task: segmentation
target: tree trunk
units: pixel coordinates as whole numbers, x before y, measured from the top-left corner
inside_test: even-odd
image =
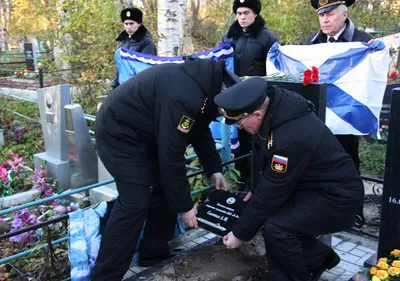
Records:
[[[158,0],[158,33],[160,38],[158,44],[158,54],[161,56],[178,56],[182,54],[182,44],[184,33],[184,26],[186,19],[186,14],[187,0]]]

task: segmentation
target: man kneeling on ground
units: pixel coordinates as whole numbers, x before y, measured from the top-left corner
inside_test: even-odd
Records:
[[[223,239],[224,244],[231,249],[239,247],[243,241],[248,241],[264,226],[263,232],[269,271],[267,276],[263,276],[258,280],[279,281],[317,281],[324,271],[338,265],[340,257],[328,246],[317,240],[317,236],[342,231],[352,226],[363,199],[364,191],[362,181],[353,161],[327,127],[313,112],[313,105],[298,94],[275,86],[271,86],[262,78],[251,78],[229,88],[215,97],[215,103],[222,108],[228,124],[236,123],[239,128],[247,131],[253,135],[256,159],[255,172],[260,175],[256,189],[249,192],[245,199],[250,201],[243,213],[230,232]]]

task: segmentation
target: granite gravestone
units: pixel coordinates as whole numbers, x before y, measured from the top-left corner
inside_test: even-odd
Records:
[[[400,165],[400,148],[399,144],[400,124],[400,87],[392,90],[388,139],[387,148],[382,200],[382,209],[380,227],[378,251],[378,258],[387,256],[393,249],[400,249]]]
[[[36,70],[36,55],[34,45],[31,43],[25,43],[24,46],[25,59],[26,61],[27,69],[32,71]]]
[[[64,190],[70,187],[69,167],[67,145],[66,139],[64,106],[70,102],[70,88],[68,84],[64,84],[55,86],[44,88],[37,91],[37,96],[40,114],[40,117],[44,140],[45,148],[45,152],[34,154],[34,161],[35,169],[39,169],[43,162],[45,162],[52,178],[56,180],[59,187]]]
[[[269,84],[278,86],[278,87],[299,93],[301,95],[305,98],[313,103],[315,107],[317,116],[325,123],[326,111],[326,107],[327,97],[326,99],[327,91],[327,84],[323,83],[324,84],[315,83],[305,86],[300,82],[289,82],[277,80],[266,80]]]

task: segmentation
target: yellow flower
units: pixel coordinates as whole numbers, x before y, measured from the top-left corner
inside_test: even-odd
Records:
[[[387,262],[388,258],[381,258],[377,261],[380,262]]]
[[[400,273],[400,268],[394,267],[390,267],[388,270],[389,274],[392,276],[398,276]]]
[[[372,279],[372,281],[381,281],[379,277],[375,276],[373,276]]]
[[[384,270],[378,270],[376,276],[379,277],[380,280],[385,280],[389,277],[388,273]]]
[[[375,275],[377,271],[377,268],[376,267],[372,267],[370,270],[370,275]]]
[[[392,262],[392,266],[395,267],[400,268],[400,260],[395,260]]]
[[[377,267],[381,269],[385,270],[389,268],[389,265],[385,262],[387,261],[380,261],[379,263],[378,261]]]
[[[400,255],[400,250],[396,249],[394,250],[389,254],[396,255],[394,256]]]

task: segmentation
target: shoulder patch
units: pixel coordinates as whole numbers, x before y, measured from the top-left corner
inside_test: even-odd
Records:
[[[177,127],[178,130],[184,133],[189,133],[195,121],[195,120],[185,115],[182,115],[181,119]]]
[[[274,153],[271,163],[271,169],[276,172],[280,173],[284,173],[287,171],[288,163],[288,159],[289,158],[278,155],[276,155]]]

